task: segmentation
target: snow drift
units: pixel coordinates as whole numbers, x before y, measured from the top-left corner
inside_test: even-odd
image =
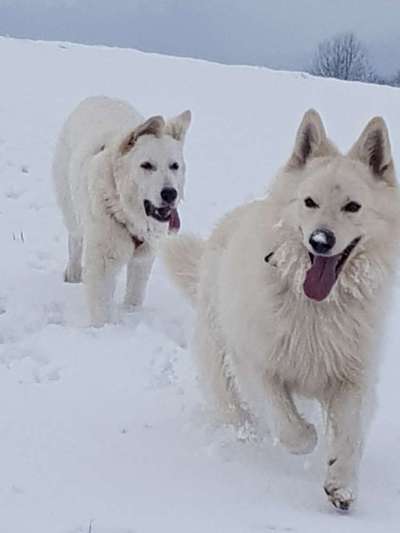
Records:
[[[214,428],[201,401],[188,342],[192,318],[189,308],[167,280],[161,264],[156,264],[144,311],[136,315],[122,315],[121,322],[98,330],[88,329],[83,287],[63,284],[62,275],[66,258],[66,236],[52,190],[50,167],[56,136],[66,115],[84,96],[103,94],[126,99],[147,115],[160,113],[169,117],[188,107],[193,111],[193,123],[187,139],[186,158],[188,163],[186,197],[182,212],[183,229],[207,234],[216,218],[238,203],[262,194],[278,166],[288,157],[299,121],[306,108],[314,107],[321,113],[330,134],[346,150],[370,117],[381,113],[389,125],[395,158],[400,153],[400,93],[398,89],[317,79],[306,75],[245,67],[230,67],[186,59],[178,59],[125,50],[1,39],[0,126],[0,241],[2,245],[0,287],[0,532],[5,533],[169,533],[332,532],[340,530],[354,533],[397,532],[400,519],[400,429],[398,377],[400,373],[398,328],[400,303],[390,315],[382,348],[385,358],[379,390],[380,404],[362,465],[359,503],[352,514],[343,518],[329,508],[321,488],[323,474],[320,457],[294,458],[282,450],[238,436],[231,428]]]

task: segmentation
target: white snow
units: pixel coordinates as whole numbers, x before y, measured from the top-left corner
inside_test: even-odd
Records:
[[[0,39],[0,123],[0,241],[2,247],[0,285],[0,533],[263,533],[276,532],[327,533],[340,531],[354,533],[399,532],[400,515],[400,417],[399,302],[391,314],[381,353],[385,358],[379,389],[380,403],[362,464],[359,504],[349,516],[340,516],[330,508],[322,491],[323,461],[321,450],[306,458],[290,456],[277,446],[259,443],[228,428],[214,427],[201,400],[188,342],[192,323],[192,312],[166,280],[161,264],[156,266],[143,313],[121,316],[121,323],[95,330],[86,327],[87,318],[82,287],[63,284],[62,275],[66,257],[66,235],[53,196],[49,169],[56,135],[66,115],[84,97],[100,93],[129,100],[144,113],[173,115],[190,107],[194,117],[187,145],[188,175],[185,204],[182,210],[183,229],[207,233],[218,216],[238,203],[262,194],[275,170],[288,157],[299,121],[306,108],[314,107],[322,113],[332,138],[347,149],[373,114],[382,114],[388,122],[396,155],[400,144],[400,90],[317,79],[304,75],[165,57],[124,50]]]

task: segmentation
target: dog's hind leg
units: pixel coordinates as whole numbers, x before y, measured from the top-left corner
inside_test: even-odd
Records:
[[[224,422],[238,426],[242,425],[249,421],[249,415],[240,400],[231,363],[231,354],[226,344],[225,337],[220,327],[216,309],[215,294],[216,264],[218,264],[220,252],[217,250],[209,255],[208,269],[199,275],[198,271],[194,276],[193,268],[188,269],[192,272],[185,279],[190,282],[187,286],[193,289],[189,291],[197,309],[197,316],[194,340],[197,366],[199,373],[200,381],[204,387],[205,392],[209,396],[216,408],[218,418]],[[193,280],[199,278],[199,286],[194,290]],[[198,249],[196,253],[199,260],[201,255]],[[190,244],[190,239],[184,245],[187,252],[186,245]],[[203,243],[201,249],[205,248]]]
[[[71,283],[77,283],[81,282],[82,276],[82,249],[83,241],[82,237],[78,236],[74,236],[70,234],[68,238],[68,244],[69,258],[67,266],[65,270],[64,277],[64,281]]]
[[[124,302],[125,307],[136,309],[141,306],[144,300],[148,281],[154,260],[153,256],[149,255],[142,257],[136,257],[133,255],[129,261],[127,267],[127,275],[126,292]]]
[[[216,408],[217,417],[225,423],[237,425],[238,426],[246,422],[248,416],[242,408],[240,403],[235,385],[234,377],[231,373],[227,359],[228,355],[226,349],[220,339],[214,324],[210,325],[210,315],[202,316],[200,312],[195,333],[194,343],[196,355],[196,361],[200,379],[206,394],[210,398],[211,402]]]

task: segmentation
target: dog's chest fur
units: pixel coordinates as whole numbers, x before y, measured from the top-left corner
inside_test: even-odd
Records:
[[[366,367],[370,362],[371,338],[377,326],[376,310],[378,309],[377,287],[381,286],[382,280],[377,269],[367,262],[365,257],[355,258],[350,266],[339,278],[330,296],[323,302],[313,302],[306,297],[302,287],[306,270],[309,266],[307,256],[300,256],[292,266],[285,256],[286,271],[280,271],[276,276],[281,279],[276,281],[280,289],[279,295],[274,291],[272,299],[274,332],[266,355],[268,370],[290,382],[307,392],[314,393],[311,388],[328,386],[334,382],[344,382],[361,383]],[[286,254],[278,252],[275,258],[278,270],[280,260]]]
[[[363,311],[359,305],[357,311],[354,306],[346,310],[332,302],[318,306],[304,299],[296,301],[292,296],[283,300],[275,316],[275,331],[269,339],[265,356],[266,372],[290,384],[302,394],[317,395],[332,384],[343,382],[360,383],[370,354],[362,350],[367,346],[366,335],[371,332],[368,318],[366,314],[359,316]]]
[[[303,286],[306,271],[309,266],[309,258],[302,248],[292,242],[287,242],[280,249],[276,250],[270,262],[262,264],[258,260],[258,266],[247,271],[244,262],[239,265],[225,287],[224,302],[229,297],[229,306],[223,304],[223,328],[232,350],[233,364],[241,365],[245,358],[250,358],[253,371],[262,372],[289,384],[292,389],[303,395],[322,397],[326,390],[341,383],[362,384],[374,353],[374,340],[380,324],[379,315],[379,301],[384,287],[385,273],[383,266],[368,260],[365,254],[355,258],[342,274],[328,298],[322,302],[314,302],[305,296]],[[259,249],[255,255],[260,256]]]

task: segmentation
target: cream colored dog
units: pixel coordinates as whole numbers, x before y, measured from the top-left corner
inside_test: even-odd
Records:
[[[293,153],[276,180],[268,197],[238,208],[224,217],[207,241],[188,236],[167,239],[165,250],[166,265],[174,280],[192,300],[197,314],[195,345],[201,375],[227,420],[250,415],[261,427],[266,424],[284,447],[294,454],[311,453],[317,442],[317,429],[301,415],[296,404],[296,395],[314,399],[321,404],[327,417],[328,437],[327,473],[324,488],[334,507],[348,510],[356,495],[357,475],[366,430],[372,414],[377,364],[379,357],[378,341],[387,306],[399,241],[400,204],[387,128],[381,118],[372,119],[347,155],[342,155],[328,139],[319,115],[311,110],[306,113],[298,131]]]
[[[69,260],[65,273],[65,280],[69,282],[81,282],[82,266],[82,250],[84,250],[84,278],[87,288],[88,301],[92,324],[99,327],[112,318],[112,302],[117,274],[122,267],[127,264],[127,284],[125,302],[127,306],[136,307],[142,304],[148,279],[153,262],[157,240],[171,231],[177,231],[180,225],[177,207],[183,195],[185,168],[183,153],[183,143],[191,118],[189,110],[165,123],[162,117],[156,116],[145,120],[128,103],[104,97],[95,97],[84,100],[70,116],[66,122],[59,138],[54,161],[53,172],[57,197],[69,235]]]

